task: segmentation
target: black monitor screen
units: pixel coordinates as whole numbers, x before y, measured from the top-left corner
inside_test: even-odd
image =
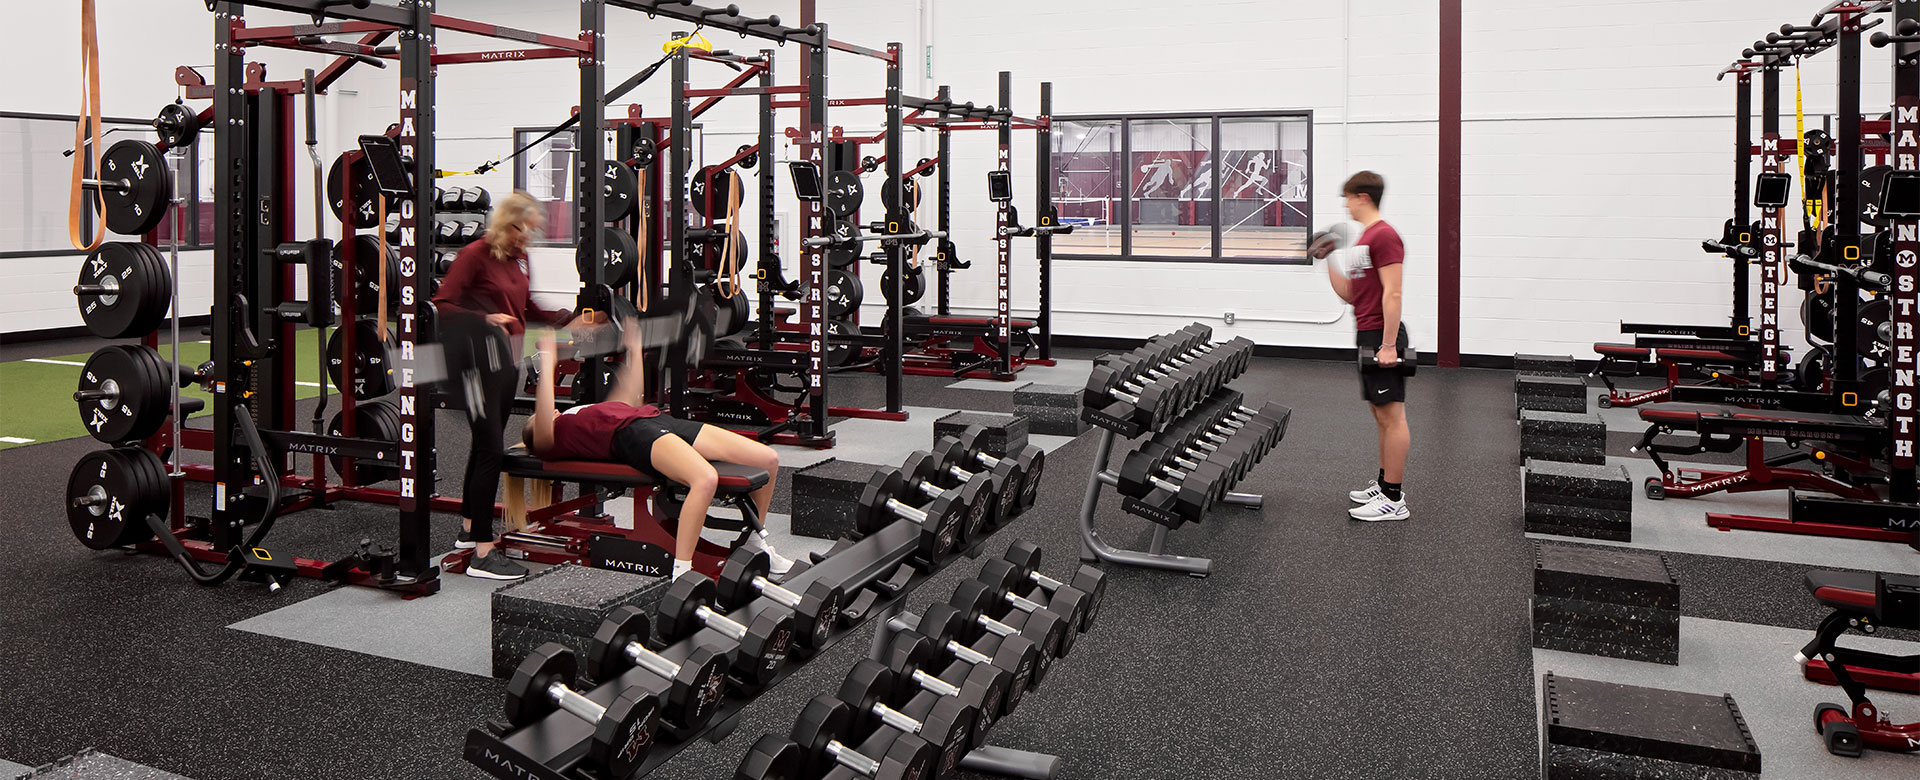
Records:
[[[1789,200],[1791,177],[1783,173],[1764,173],[1759,175],[1754,196],[1754,206],[1760,208],[1782,208],[1788,205]]]
[[[789,163],[790,174],[797,198],[802,201],[820,201],[822,196],[821,183],[818,168],[810,162],[804,161],[794,161]]]
[[[390,197],[401,198],[410,197],[412,189],[412,181],[402,157],[396,139],[383,135],[361,135],[359,139],[359,144],[368,162],[379,190]]]
[[[1881,212],[1884,216],[1896,218],[1909,218],[1920,217],[1920,171],[1907,171],[1901,170],[1888,172],[1882,196]]]
[[[1002,170],[989,171],[989,197],[992,202],[1001,203],[1012,201],[1012,185],[1010,172]]]

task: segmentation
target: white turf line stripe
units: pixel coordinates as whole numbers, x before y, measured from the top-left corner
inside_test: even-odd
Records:
[[[34,439],[14,437],[0,436],[0,443],[17,444],[31,443],[35,441]]]
[[[51,359],[25,359],[24,362],[59,365],[69,366],[84,367],[86,363]]]

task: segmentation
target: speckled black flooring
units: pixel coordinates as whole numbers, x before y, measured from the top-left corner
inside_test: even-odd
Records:
[[[1528,612],[1531,543],[1521,535],[1510,372],[1424,369],[1410,388],[1415,441],[1408,486],[1414,521],[1372,525],[1348,521],[1346,491],[1373,477],[1375,456],[1371,424],[1346,363],[1258,360],[1235,387],[1295,409],[1289,436],[1239,489],[1268,495],[1265,511],[1231,510],[1172,534],[1168,551],[1214,557],[1216,574],[1206,579],[1114,566],[1100,624],[992,736],[996,745],[1061,754],[1068,778],[1518,778],[1539,771]],[[465,730],[499,714],[503,682],[228,629],[227,625],[321,592],[318,584],[300,581],[278,595],[244,584],[199,589],[162,558],[87,551],[72,540],[58,506],[69,466],[94,442],[41,443],[0,453],[0,534],[10,541],[12,573],[0,610],[0,758],[36,765],[87,746],[196,779],[342,777],[423,778],[484,776],[458,756]],[[655,777],[724,778],[760,732],[787,729],[804,699],[833,688],[865,645],[851,640],[815,661],[747,709],[736,732],[719,743],[691,746]],[[995,556],[1015,537],[1039,543],[1054,574],[1070,569],[1078,552],[1075,515],[1098,436],[1088,435],[1054,452],[1039,506],[988,543]],[[1689,591],[1687,614],[1790,625],[1813,619],[1797,592],[1755,600],[1749,561],[1681,559],[1682,576],[1723,583]],[[360,537],[391,535],[390,509],[351,505],[285,519],[273,538],[281,549],[319,557],[348,552]],[[1008,412],[1008,392],[946,390],[947,379],[909,378],[915,405]],[[1149,524],[1121,513],[1109,496],[1096,522],[1115,543],[1145,545]],[[456,492],[465,430],[443,415],[439,450],[445,491]],[[836,383],[835,403],[878,404],[881,381],[867,375]],[[979,564],[962,560],[917,594],[915,606],[946,595]],[[454,518],[436,524],[436,545],[450,547]]]

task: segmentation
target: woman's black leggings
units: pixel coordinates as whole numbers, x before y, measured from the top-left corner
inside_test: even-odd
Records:
[[[505,445],[505,424],[512,407],[518,378],[516,370],[498,371],[482,379],[482,395],[484,399],[484,415],[469,415],[472,442],[464,480],[462,515],[472,521],[472,531],[481,539],[491,539],[496,495],[500,481]]]

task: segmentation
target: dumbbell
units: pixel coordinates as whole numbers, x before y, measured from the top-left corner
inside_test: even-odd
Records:
[[[1088,407],[1102,408],[1117,400],[1131,404],[1133,408],[1123,416],[1141,427],[1150,429],[1171,416],[1180,403],[1184,394],[1183,381],[1167,380],[1152,381],[1145,385],[1138,384],[1124,372],[1111,366],[1097,364],[1092,368],[1083,392],[1083,401]]]
[[[1126,362],[1168,363],[1177,368],[1210,359],[1220,366],[1214,370],[1238,370],[1247,363],[1252,342],[1241,337],[1223,342],[1212,342],[1194,335],[1183,335],[1176,338],[1162,339],[1156,338],[1127,353],[1107,356],[1104,360]]]
[[[1227,376],[1240,374],[1251,359],[1253,342],[1242,337],[1227,341],[1198,347],[1170,347],[1152,351],[1150,355],[1137,358],[1121,357],[1121,361],[1137,361],[1143,376],[1156,379],[1176,373],[1198,373],[1201,378],[1199,385],[1210,390],[1226,383]]]
[[[1149,363],[1102,360],[1096,361],[1095,370],[1105,367],[1114,371],[1121,382],[1127,382],[1143,388],[1164,381],[1173,392],[1169,404],[1169,414],[1185,408],[1212,391],[1207,385],[1209,378],[1202,371],[1167,373],[1151,377],[1145,376]],[[1138,393],[1138,389],[1126,388]]]
[[[657,629],[662,643],[671,643],[692,635],[702,626],[715,630],[737,643],[738,655],[730,668],[733,678],[751,688],[764,685],[772,680],[786,660],[794,635],[794,619],[790,613],[764,609],[751,619],[751,625],[744,625],[732,618],[712,609],[717,600],[717,590],[712,580],[695,571],[680,576],[662,597],[656,609]]]
[[[900,687],[893,700],[911,714],[918,712],[916,691],[931,695],[937,699],[950,699],[972,707],[976,717],[972,730],[974,746],[983,745],[986,734],[1004,710],[1007,691],[1011,686],[1014,673],[989,663],[956,663],[967,672],[959,683],[951,682],[927,669],[935,668],[944,654],[931,640],[916,631],[901,630],[896,632],[886,652],[885,666],[895,677]]]
[[[996,527],[1003,525],[1030,506],[1036,496],[1040,477],[1044,470],[1045,453],[1040,447],[1029,445],[1016,454],[1006,458],[996,457],[985,452],[982,446],[985,429],[980,426],[969,426],[956,437],[945,437],[936,444],[936,451],[946,455],[950,469],[974,472],[977,468],[988,470],[998,482],[1000,493],[994,520]]]
[[[1001,628],[1021,632],[1030,639],[1039,635],[1040,661],[1032,684],[1036,686],[1043,681],[1053,659],[1062,656],[1067,634],[1074,632],[1062,614],[1030,600],[1022,598],[988,583],[977,580],[967,580],[960,583],[949,602],[974,624],[989,632],[1000,633]]]
[[[955,551],[966,507],[957,501],[957,495],[936,498],[924,507],[914,507],[897,499],[908,489],[899,471],[890,469],[876,472],[863,489],[855,519],[856,530],[863,535],[869,535],[902,518],[918,525],[920,539],[914,553],[915,560],[922,565],[935,568]]]
[[[1357,348],[1357,363],[1360,370],[1366,373],[1389,371],[1405,376],[1414,376],[1417,372],[1417,351],[1408,344],[1399,344],[1396,349],[1400,360],[1394,367],[1382,368],[1378,363],[1377,348],[1371,349],[1364,347]]]
[[[765,552],[738,548],[729,557],[722,569],[718,583],[719,601],[733,610],[744,606],[758,596],[765,596],[792,611],[796,640],[800,646],[814,650],[822,648],[839,622],[845,593],[842,587],[822,581],[815,581],[803,595],[770,581],[770,560]]]
[[[776,734],[768,733],[761,736],[749,749],[735,769],[734,780],[792,780],[800,778],[804,756],[800,746],[789,738]]]
[[[617,608],[602,621],[591,642],[587,659],[589,676],[604,683],[635,667],[643,669],[667,685],[663,693],[664,707],[659,717],[677,730],[695,731],[705,726],[717,710],[729,665],[727,655],[706,644],[695,646],[684,662],[676,663],[648,648],[652,636],[651,623],[645,612],[636,606],[628,605]]]
[[[1033,585],[1050,595],[1063,586],[1070,585],[1088,596],[1078,630],[1083,632],[1090,630],[1094,623],[1104,597],[1105,573],[1095,567],[1083,564],[1076,571],[1070,583],[1063,583],[1038,572],[1042,552],[1037,546],[1025,540],[1019,540],[1012,544],[1003,555],[1003,559],[1013,563]]]
[[[595,726],[587,756],[589,763],[610,777],[623,778],[639,767],[651,750],[660,714],[659,700],[654,695],[631,687],[621,691],[610,706],[602,706],[573,688],[577,673],[577,661],[571,649],[551,641],[536,648],[517,668],[507,687],[506,716],[514,728],[525,727],[559,708]]]
[[[1195,464],[1192,472],[1179,472],[1164,464],[1153,470],[1142,470],[1154,464],[1151,458],[1137,458],[1134,453],[1129,455],[1120,472],[1109,470],[1101,473],[1113,476],[1113,485],[1125,495],[1155,505],[1170,504],[1171,510],[1186,522],[1198,522],[1225,493],[1231,477],[1226,467],[1220,464],[1203,461]]]
[[[959,485],[950,487],[939,483],[942,477],[947,476],[948,458],[924,450],[911,453],[899,470],[904,483],[910,488],[933,500],[951,496],[964,507],[961,528],[961,537],[966,540],[977,539],[985,528],[990,515],[997,506],[1000,484],[989,477],[975,479],[972,473],[961,471],[966,477]]]
[[[993,591],[999,592],[1007,607],[1030,613],[1039,609],[1047,609],[1066,619],[1066,629],[1062,632],[1059,656],[1069,655],[1081,630],[1089,599],[1088,595],[1076,588],[1063,586],[1046,595],[1047,601],[1044,605],[1025,597],[1015,590],[1023,586],[1033,590],[1024,571],[1014,562],[1003,559],[989,559],[973,582],[984,583]]]
[[[931,777],[942,756],[939,749],[917,735],[903,734],[892,740],[880,758],[871,757],[844,743],[840,737],[851,737],[854,719],[850,706],[831,695],[819,695],[810,700],[796,721],[790,736],[801,750],[800,769],[794,778],[820,778],[837,765],[849,769],[858,776],[875,780],[920,780]],[[775,776],[760,776],[751,780],[761,780]]]
[[[1212,480],[1216,478],[1212,470],[1219,469],[1218,479],[1228,482],[1238,482],[1265,453],[1261,442],[1257,436],[1238,437],[1227,441],[1210,450],[1198,449],[1204,442],[1190,441],[1185,436],[1163,442],[1153,440],[1126,455],[1118,472],[1121,481],[1116,486],[1123,495],[1137,498],[1152,492],[1158,486],[1152,483],[1151,477],[1178,484],[1198,473],[1202,479]]]
[[[1285,421],[1291,412],[1280,406],[1278,411],[1261,413],[1246,424],[1226,420],[1229,410],[1219,407],[1210,409],[1204,406],[1190,413],[1182,422],[1165,430],[1127,456],[1128,461],[1143,459],[1152,463],[1142,468],[1125,466],[1120,474],[1149,474],[1163,467],[1175,466],[1190,471],[1203,461],[1224,467],[1236,481],[1260,461],[1284,433]],[[1149,489],[1143,481],[1133,481],[1128,484],[1144,493]]]
[[[1034,639],[1019,635],[990,638],[976,646],[961,640],[962,634],[969,632],[971,624],[961,612],[950,604],[932,603],[917,617],[905,614],[889,618],[889,627],[900,633],[912,632],[927,639],[935,649],[975,669],[987,668],[1006,673],[1002,706],[994,716],[1009,714],[1017,709],[1033,680],[1033,676],[1041,661],[1041,651]]]
[[[975,744],[974,731],[979,715],[978,707],[951,697],[941,697],[919,718],[892,708],[888,703],[895,694],[899,679],[884,665],[872,659],[860,659],[844,678],[836,697],[849,707],[852,724],[850,733],[863,736],[876,735],[884,726],[903,735],[913,735],[940,747],[941,757],[936,776],[943,777],[951,775],[961,759]]]

